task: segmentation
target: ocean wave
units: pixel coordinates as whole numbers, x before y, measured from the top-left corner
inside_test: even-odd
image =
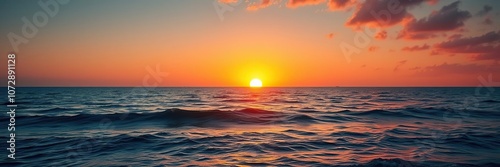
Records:
[[[41,110],[33,114],[20,114],[18,117],[23,120],[25,124],[31,124],[35,125],[44,124],[55,125],[60,124],[83,125],[102,122],[104,119],[113,121],[114,123],[123,124],[127,126],[150,124],[169,127],[196,126],[200,127],[223,126],[234,124],[291,124],[298,123],[302,124],[321,123],[361,122],[383,120],[394,120],[392,119],[405,120],[412,119],[416,122],[426,122],[431,120],[438,121],[459,121],[468,118],[495,119],[500,117],[500,112],[496,112],[476,110],[455,110],[444,108],[407,108],[384,110],[377,109],[364,111],[343,110],[335,112],[317,110],[312,108],[304,108],[293,111],[271,111],[253,108],[247,108],[239,110],[188,110],[176,108],[168,109],[158,112],[134,112],[132,113],[124,112],[105,114],[94,112],[90,113],[88,112],[78,111],[78,109],[56,107],[49,109]],[[110,106],[104,106],[103,109],[110,110]],[[3,121],[8,118],[0,118]],[[160,111],[160,108],[155,109]],[[143,105],[136,105],[138,107]],[[114,106],[117,107],[122,105]]]
[[[18,106],[16,114],[16,147],[19,151],[16,161],[8,161],[6,156],[0,162],[0,166],[32,166],[36,164],[48,166],[243,166],[333,166],[341,167],[426,166],[448,167],[455,166],[500,166],[497,154],[500,147],[498,119],[500,120],[499,104],[500,94],[492,91],[488,97],[478,97],[472,101],[464,101],[474,93],[474,88],[434,88],[430,89],[384,88],[269,88],[257,89],[231,88],[159,88],[149,92],[131,95],[131,88],[22,88],[30,91],[19,91]],[[9,122],[9,117],[0,117],[0,122]],[[9,136],[0,136],[0,141],[7,141]]]
[[[500,103],[500,101],[498,100],[484,100],[480,102],[484,103]]]
[[[321,134],[305,130],[290,129],[276,132],[254,132],[232,133],[216,135],[202,132],[161,132],[147,133],[138,131],[124,134],[109,134],[97,137],[71,136],[26,137],[19,139],[19,143],[26,143],[19,146],[19,150],[25,150],[24,154],[19,155],[19,160],[28,159],[32,163],[55,162],[63,164],[54,166],[79,166],[91,163],[95,166],[106,166],[120,164],[133,160],[137,166],[146,166],[150,163],[159,163],[161,161],[151,160],[151,156],[169,158],[161,160],[164,165],[172,165],[177,163],[186,164],[194,163],[199,160],[192,157],[202,156],[204,164],[211,166],[219,164],[234,165],[261,163],[250,160],[256,158],[260,155],[281,155],[276,157],[268,156],[266,163],[271,166],[325,166],[348,167],[437,167],[494,167],[500,164],[479,162],[475,164],[457,163],[434,161],[410,161],[397,158],[391,159],[383,159],[383,153],[370,150],[375,146],[379,148],[389,148],[404,151],[406,146],[411,146],[416,141],[435,140],[431,137],[423,138],[416,138],[406,133],[404,129],[397,128],[387,131],[382,135],[366,132],[355,132],[345,131],[333,132],[322,139]],[[443,139],[444,144],[457,145],[469,147],[467,141],[476,140],[480,141],[483,139],[472,139],[479,136],[488,137],[493,134],[471,134],[452,136],[448,139]],[[350,162],[339,162],[331,159],[345,156],[340,154],[349,150],[356,150],[361,151],[369,157],[378,157],[367,162],[351,158]],[[31,166],[22,162],[9,163],[5,161],[1,161],[0,166]],[[446,155],[462,156],[464,152],[454,152],[450,150]],[[263,114],[268,112],[248,109],[244,112]],[[144,151],[149,156],[128,156],[130,155],[144,155]],[[234,157],[239,155],[246,155],[246,158]],[[211,159],[219,159],[219,161],[207,161]],[[361,144],[358,140],[365,140]],[[104,158],[109,161],[100,161]],[[301,139],[305,136],[309,139]],[[371,139],[377,139],[376,143]]]
[[[298,140],[292,137],[284,137],[280,140],[271,142],[248,142],[236,143],[239,141],[253,137],[267,137],[275,133],[257,133],[251,136],[232,135],[201,137],[180,137],[174,134],[155,133],[138,135],[122,134],[98,138],[80,137],[62,137],[30,138],[19,141],[25,143],[29,140],[36,145],[29,145],[19,148],[30,151],[19,156],[20,159],[28,159],[33,163],[51,162],[55,159],[60,159],[67,164],[68,158],[79,165],[91,163],[97,166],[107,166],[113,164],[120,164],[132,160],[141,165],[146,165],[152,161],[147,157],[141,156],[122,159],[119,153],[124,151],[128,154],[139,154],[146,151],[151,156],[172,157],[162,161],[170,165],[180,160],[184,165],[198,161],[191,157],[202,156],[207,160],[216,158],[221,160],[214,162],[206,162],[205,165],[238,164],[255,164],[255,161],[249,160],[258,157],[252,154],[283,155],[273,158],[268,158],[266,163],[271,166],[285,165],[290,166],[324,166],[347,167],[462,167],[494,167],[500,165],[495,163],[483,163],[473,164],[432,161],[411,161],[398,158],[390,159],[376,158],[364,163],[360,163],[353,159],[350,163],[341,163],[327,159],[342,155],[325,152],[314,152],[328,148],[334,148],[339,150],[346,145],[339,142],[330,142],[322,140]],[[30,165],[21,162],[10,163],[3,160],[0,165],[5,166],[13,165],[18,166]],[[234,157],[235,152],[250,154],[245,159]],[[351,136],[365,136],[362,134],[344,134]],[[56,150],[49,153],[44,153],[47,149]],[[287,133],[297,133],[288,129]],[[108,157],[108,161],[98,160]],[[307,157],[315,156],[314,160]],[[61,166],[72,166],[70,165],[57,165]],[[259,138],[254,140],[263,140]]]
[[[273,102],[280,103],[293,103],[291,104],[298,103],[305,103],[303,102],[298,100],[288,99],[273,99],[272,103]]]
[[[114,120],[114,123],[118,123],[133,125],[140,123],[149,123],[154,122],[167,125],[168,127],[191,126],[221,126],[227,123],[248,124],[263,124],[281,121],[280,113],[276,112],[251,108],[248,108],[240,110],[227,111],[217,110],[205,110],[201,111],[193,110],[186,110],[175,108],[160,112],[138,113],[124,113],[102,114],[85,114],[50,116],[46,115],[42,116],[40,115],[28,116],[24,115],[17,116],[28,124],[39,124],[46,123],[59,124],[82,125],[94,123],[98,123],[104,120]]]
[[[254,102],[257,100],[253,99],[226,99],[228,100],[223,100],[220,102],[226,102],[239,103],[250,102]]]

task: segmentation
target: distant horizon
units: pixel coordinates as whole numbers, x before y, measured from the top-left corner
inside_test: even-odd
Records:
[[[21,86],[16,88],[142,88],[140,87],[147,88],[239,88],[254,89],[279,88],[474,88],[481,87],[486,88],[486,86],[291,86],[273,87],[269,87],[253,88],[241,86],[210,86],[212,87],[206,86],[163,86],[153,87],[133,86]],[[487,86],[490,88],[500,88],[500,86]],[[1,87],[5,87],[7,86],[3,86]]]

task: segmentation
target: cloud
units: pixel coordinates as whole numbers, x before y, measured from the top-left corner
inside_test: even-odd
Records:
[[[355,5],[358,2],[355,0],[329,0],[328,3],[329,9],[333,11],[336,10],[341,10],[346,9],[350,7]]]
[[[251,4],[247,7],[247,10],[253,11],[268,7],[269,6],[272,4],[272,0],[263,0],[259,3],[255,3],[255,2]]]
[[[387,38],[387,32],[383,30],[379,32],[373,37],[376,39],[383,40]]]
[[[455,34],[450,36],[449,35],[448,39],[451,40],[460,38],[464,35],[460,34]]]
[[[477,55],[471,56],[472,59],[477,61],[484,60],[489,60],[500,61],[500,47],[496,46],[498,47],[493,48],[490,52],[486,53],[479,54]]]
[[[487,5],[485,5],[482,10],[477,13],[476,15],[479,16],[484,16],[488,14],[493,8],[491,6]]]
[[[489,86],[495,86],[500,84],[493,79],[500,76],[495,73],[496,71],[500,71],[500,66],[497,64],[490,64],[468,63],[445,63],[438,64],[425,66],[421,66],[422,68],[413,70],[413,76],[417,78],[433,78],[432,80],[440,85],[457,85],[455,86],[476,85],[482,83],[486,84]]]
[[[398,39],[403,39],[416,40],[420,40],[434,38],[439,36],[433,33],[410,33],[406,31],[401,31],[397,38]]]
[[[424,18],[418,20],[414,19],[407,23],[403,29],[398,36],[398,38],[409,39],[427,39],[437,37],[434,33],[439,32],[444,32],[458,29],[464,26],[464,22],[472,17],[469,11],[463,11],[458,9],[459,1],[457,1],[443,7],[438,11],[433,11],[428,17]]]
[[[460,64],[454,63],[455,64],[442,63],[444,64],[428,66],[423,68],[416,73],[425,76],[438,76],[449,75],[458,74],[456,75],[473,74],[475,75],[491,73],[493,71],[500,71],[500,66],[496,65],[490,65],[468,64]]]
[[[265,8],[278,3],[283,2],[280,0],[260,0],[260,2],[253,2],[248,5],[247,10],[253,11]],[[327,0],[289,0],[287,4],[288,9],[289,8],[296,8],[301,6],[312,5],[316,5],[324,2]],[[339,7],[347,7],[347,5],[350,5],[351,1],[356,1],[354,0],[330,0],[330,1],[336,1],[334,2],[328,2],[331,3],[335,3],[335,5],[342,5],[337,7],[341,8]],[[228,1],[225,3],[235,3],[232,1],[238,1],[236,0],[219,0],[219,2],[221,2]]]
[[[445,47],[439,46],[441,50],[451,53],[488,53],[497,48],[499,46],[485,45],[468,45],[470,46],[460,47]]]
[[[478,55],[472,56],[474,60],[500,60],[500,32],[492,32],[487,33],[480,36],[464,38],[458,38],[437,44],[434,46],[437,50],[446,52],[451,53],[477,54]]]
[[[444,31],[453,30],[463,26],[464,25],[464,21],[471,17],[471,14],[467,11],[461,11],[458,9],[459,1],[457,1],[449,5],[445,6],[438,12],[433,12],[429,17],[418,20],[414,20],[407,25],[407,30],[415,32]]]
[[[368,49],[368,51],[373,52],[378,50],[380,48],[376,46],[370,46]]]
[[[426,50],[430,48],[430,46],[426,44],[425,44],[421,46],[416,45],[411,47],[405,47],[400,50],[404,51],[410,51],[408,52],[419,51]]]
[[[325,1],[326,0],[289,0],[288,4],[286,5],[290,8],[295,8],[300,6],[311,5],[316,5],[321,3]]]
[[[413,17],[408,13],[407,9],[410,7],[415,6],[425,1],[423,0],[401,0],[397,1],[391,0],[367,0],[358,6],[355,12],[346,25],[354,27],[359,27],[365,25],[375,27],[386,27],[394,25],[399,23],[406,19],[409,19]]]
[[[234,3],[238,2],[238,0],[218,0],[219,3]]]
[[[430,0],[428,2],[430,5],[434,5],[438,3],[439,0]]]
[[[393,71],[398,71],[400,67],[406,64],[407,62],[407,60],[403,60],[399,62],[398,63],[396,66]]]
[[[438,55],[442,54],[438,51],[434,50],[432,50],[430,54],[430,55],[435,56],[433,55]]]
[[[477,37],[461,38],[456,39],[440,43],[435,46],[438,48],[443,49],[451,51],[460,52],[460,50],[467,49],[473,47],[479,46],[482,44],[487,44],[496,43],[500,42],[500,32],[494,32],[492,31]]]

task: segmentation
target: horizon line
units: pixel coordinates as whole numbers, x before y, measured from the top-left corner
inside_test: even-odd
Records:
[[[15,88],[249,88],[254,89],[277,88],[465,88],[488,87],[500,87],[500,85],[490,86],[484,86],[480,85],[476,86],[458,86],[454,85],[456,86],[267,86],[269,87],[264,86],[259,88],[253,88],[246,86],[155,86],[157,87],[149,86],[94,86],[18,86]],[[6,86],[0,86],[3,87],[8,87]]]

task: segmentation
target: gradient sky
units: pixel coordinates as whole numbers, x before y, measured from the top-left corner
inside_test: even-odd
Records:
[[[17,86],[141,86],[144,78],[148,74],[147,67],[157,68],[169,75],[161,80],[160,86],[247,86],[251,78],[261,78],[265,86],[477,86],[483,83],[477,78],[491,76],[495,86],[500,86],[500,0],[459,1],[453,0],[398,0],[389,20],[376,19],[372,13],[388,12],[393,0],[265,0],[261,1],[203,0],[140,1],[74,0],[60,6],[59,12],[48,21],[28,43],[19,45],[17,53]],[[22,36],[23,16],[33,21],[33,15],[43,10],[37,1],[0,0],[1,26],[0,54],[2,62],[6,62],[7,53],[15,52],[6,34],[13,33]],[[218,16],[217,11],[219,7],[229,10]],[[6,71],[1,74],[2,84],[6,83]],[[0,63],[2,69],[6,69],[6,63]],[[346,48],[354,53],[346,55]]]

